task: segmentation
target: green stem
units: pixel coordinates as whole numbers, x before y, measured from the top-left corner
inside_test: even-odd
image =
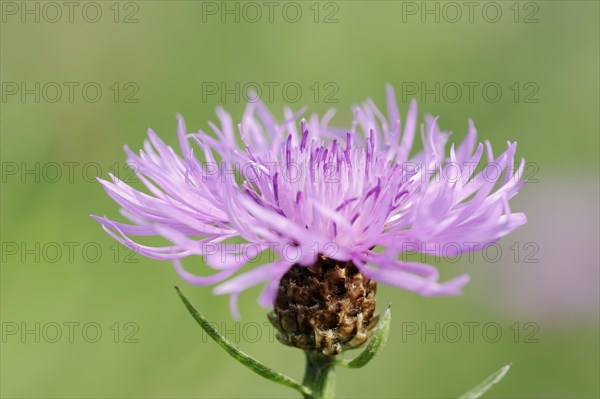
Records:
[[[306,366],[303,384],[311,390],[311,395],[305,395],[305,398],[310,399],[331,399],[335,397],[335,359],[323,355],[306,352]]]

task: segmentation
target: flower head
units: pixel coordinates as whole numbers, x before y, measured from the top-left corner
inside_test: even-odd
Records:
[[[523,159],[515,169],[516,143],[510,142],[503,153],[495,157],[489,142],[478,144],[475,126],[469,121],[468,133],[460,144],[446,149],[450,133],[441,131],[435,118],[427,116],[423,124],[418,126],[416,101],[411,102],[406,118],[402,121],[392,88],[387,87],[387,117],[369,100],[353,109],[354,119],[350,127],[343,129],[328,126],[334,111],[297,122],[301,115],[288,109],[280,123],[261,102],[250,103],[237,127],[223,109],[216,110],[220,125],[209,123],[212,132],[188,133],[182,118],[178,116],[179,154],[152,131],[138,155],[126,147],[128,162],[134,164],[138,177],[148,190],[140,191],[111,176],[112,182],[99,179],[106,191],[122,208],[122,213],[131,223],[123,223],[94,215],[112,237],[125,244],[135,242],[136,251],[147,257],[172,261],[183,279],[197,285],[216,285],[214,293],[231,295],[232,312],[237,315],[237,296],[251,286],[266,283],[258,303],[270,307],[281,290],[280,279],[294,267],[313,267],[321,260],[353,265],[367,279],[403,288],[426,296],[459,294],[470,278],[465,275],[440,283],[437,269],[431,265],[400,260],[398,255],[410,251],[445,256],[480,250],[526,222],[525,214],[511,212],[508,202],[522,186]],[[184,269],[180,259],[201,254],[214,273],[208,276],[197,276]],[[132,236],[161,236],[172,244],[153,248],[134,241]],[[267,252],[279,254],[276,260],[257,266],[252,260]],[[419,137],[423,145],[419,151],[413,150],[413,144]],[[241,238],[244,243],[230,242]]]

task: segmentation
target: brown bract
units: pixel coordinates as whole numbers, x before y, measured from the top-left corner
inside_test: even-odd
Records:
[[[340,262],[321,256],[318,262],[309,267],[295,265],[285,274],[281,280],[273,311],[267,317],[279,331],[278,338],[284,344],[297,347],[309,352],[321,353],[327,356],[334,356],[345,350],[356,348],[365,343],[373,333],[379,317],[375,312],[376,304],[376,282],[365,277],[352,262]]]

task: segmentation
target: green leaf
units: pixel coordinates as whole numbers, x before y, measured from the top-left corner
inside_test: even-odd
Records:
[[[475,387],[468,392],[459,397],[459,399],[474,399],[479,398],[493,386],[502,380],[509,370],[513,364],[508,364],[497,371],[491,375]]]
[[[339,365],[350,368],[362,368],[372,360],[382,349],[387,341],[391,324],[391,310],[389,304],[382,319],[379,321],[376,332],[367,345],[367,346],[363,352],[351,361],[341,360],[336,363]]]
[[[243,352],[233,345],[232,342],[221,335],[187,299],[177,287],[175,287],[181,299],[192,316],[208,335],[230,355],[239,362],[261,376],[272,381],[294,389],[298,391],[306,397],[310,397],[312,393],[310,389],[299,383],[291,378],[280,373],[264,365],[249,355]]]

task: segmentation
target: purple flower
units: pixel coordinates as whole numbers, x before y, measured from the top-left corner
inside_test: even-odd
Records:
[[[146,193],[135,189],[111,175],[112,182],[99,179],[106,191],[122,208],[122,214],[132,222],[127,224],[94,215],[112,237],[124,244],[134,243],[137,252],[147,257],[172,261],[178,273],[189,283],[200,285],[218,284],[214,289],[215,294],[230,294],[232,313],[237,316],[237,297],[245,289],[258,284],[267,283],[258,301],[263,306],[272,306],[281,277],[294,265],[310,266],[320,257],[352,262],[368,278],[425,295],[457,295],[469,280],[468,274],[440,283],[437,269],[430,265],[399,260],[401,254],[411,252],[450,256],[482,249],[526,222],[524,213],[511,213],[508,202],[525,182],[521,180],[525,160],[515,168],[516,143],[510,141],[504,153],[494,157],[490,143],[478,144],[475,127],[470,120],[467,135],[459,146],[451,145],[447,155],[446,146],[450,133],[439,130],[436,118],[427,116],[419,129],[422,146],[420,152],[412,149],[418,127],[416,101],[411,102],[406,118],[402,124],[393,90],[387,87],[387,118],[370,99],[353,109],[354,121],[348,130],[328,126],[334,111],[297,122],[301,114],[285,109],[284,122],[279,122],[261,102],[250,103],[237,127],[223,108],[216,109],[220,125],[208,123],[213,133],[188,133],[182,118],[178,116],[179,155],[150,129],[143,150],[137,155],[127,147],[128,162],[134,164],[138,177],[147,187]],[[201,254],[214,273],[208,276],[198,276],[185,271],[180,259]],[[172,244],[153,248],[136,242],[130,236],[161,236]],[[253,259],[269,253],[278,255],[276,260],[257,266]],[[480,161],[486,152],[487,162]]]

